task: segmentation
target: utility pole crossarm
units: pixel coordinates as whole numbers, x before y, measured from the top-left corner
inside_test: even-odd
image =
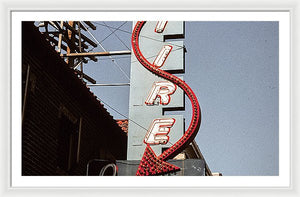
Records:
[[[61,56],[66,57],[83,57],[100,56],[104,56],[121,55],[130,55],[131,53],[131,51],[111,51],[109,52],[89,52],[77,53],[61,54]]]
[[[81,38],[90,44],[94,47],[97,47],[97,44],[92,41],[92,40],[82,34],[81,37]],[[78,34],[77,30],[72,27],[72,26],[65,22],[64,23],[65,27],[69,30],[73,32],[72,33],[76,34],[77,36]]]

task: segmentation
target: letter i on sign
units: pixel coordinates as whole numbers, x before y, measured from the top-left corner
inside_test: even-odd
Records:
[[[153,65],[159,68],[162,67],[170,53],[173,47],[170,45],[165,45],[165,47],[164,45],[155,59],[153,63]]]
[[[168,21],[158,21],[157,23],[154,31],[157,33],[162,33],[164,30],[166,26]]]

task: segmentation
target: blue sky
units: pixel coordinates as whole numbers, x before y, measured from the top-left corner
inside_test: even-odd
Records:
[[[202,122],[196,140],[212,172],[220,172],[224,175],[278,175],[279,168],[278,163],[278,85],[278,22],[186,22],[184,43],[187,49],[184,79],[190,86],[196,94],[202,110]],[[95,63],[91,62],[84,67],[85,73],[93,77],[99,83],[128,83],[129,79],[119,70],[121,69],[130,76],[130,56],[119,56],[113,58],[117,65],[107,57],[102,57]],[[131,48],[130,43],[132,26],[132,22],[99,22],[95,23],[97,30],[92,32],[97,39],[107,51],[126,50]],[[117,119],[123,119],[128,116],[129,86],[120,87],[92,87],[92,91],[102,100],[109,105],[106,109]],[[184,113],[187,126],[189,124],[191,112],[189,101],[186,101],[186,109]],[[119,27],[115,34],[111,34],[111,30]],[[93,51],[103,51],[99,46]],[[109,31],[105,24],[114,28]],[[118,113],[110,108],[114,108]]]

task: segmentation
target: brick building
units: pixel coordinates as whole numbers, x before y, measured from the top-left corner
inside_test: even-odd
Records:
[[[33,22],[22,22],[22,100],[23,104],[22,109],[22,175],[85,175],[87,166],[90,160],[96,159],[105,160],[113,162],[126,159],[127,139],[126,135],[96,97],[83,82],[79,79],[77,75],[61,58],[51,45],[47,42],[45,38],[34,25]]]

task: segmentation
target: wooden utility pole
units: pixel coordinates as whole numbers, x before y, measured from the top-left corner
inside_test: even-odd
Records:
[[[78,37],[79,43],[78,41],[79,47],[79,52],[82,53],[81,38],[81,32],[80,23],[79,21],[76,23],[78,28],[77,31],[78,29]],[[81,80],[83,77],[83,72],[84,74],[83,69],[82,57],[79,58],[80,64],[80,69],[82,74],[80,76]]]
[[[37,27],[43,27],[46,29],[43,31],[40,30],[42,34],[44,34],[46,38],[50,43],[51,45],[55,47],[60,56],[63,58],[70,68],[74,69],[80,78],[88,81],[94,84],[96,83],[96,81],[84,73],[83,63],[87,63],[91,60],[95,62],[99,61],[96,57],[101,56],[126,55],[131,55],[131,50],[126,51],[96,52],[89,52],[94,48],[98,46],[95,42],[86,35],[86,33],[90,33],[89,30],[96,30],[96,26],[92,22],[88,21],[42,21]]]
[[[74,59],[70,57],[69,56],[66,60],[66,61],[69,65],[71,67],[75,66],[74,65]],[[67,31],[68,33],[68,39],[73,43],[74,43],[74,39],[72,33],[72,31],[68,29]],[[73,47],[68,45],[67,50],[67,54],[70,54],[72,52],[73,54],[74,50],[74,49],[71,48]],[[68,23],[71,27],[75,26],[72,24],[74,24],[73,21],[69,21]]]
[[[86,25],[95,31],[96,27],[90,22],[85,20],[84,25],[79,21],[42,21],[37,27],[43,27],[46,29],[43,31],[40,30],[42,34],[44,34],[51,45],[56,47],[56,50],[61,56],[69,66],[71,68],[75,70],[82,80],[84,78],[92,83],[96,83],[96,81],[90,77],[83,73],[83,63],[88,63],[88,60],[97,61],[97,58],[94,56],[73,56],[70,54],[76,54],[87,53],[87,50],[91,47],[97,47],[97,44],[90,39],[82,33],[82,30],[87,31],[89,30],[85,26]],[[78,71],[77,67],[80,66]]]

